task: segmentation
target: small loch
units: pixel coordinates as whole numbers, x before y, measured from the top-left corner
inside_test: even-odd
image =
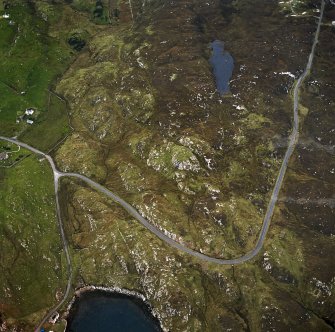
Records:
[[[210,58],[210,63],[212,66],[213,72],[215,79],[216,83],[217,91],[222,95],[229,92],[229,82],[233,72],[234,65],[234,61],[232,56],[228,52],[224,50],[224,42],[219,40],[215,40],[210,44],[212,49],[212,55]]]

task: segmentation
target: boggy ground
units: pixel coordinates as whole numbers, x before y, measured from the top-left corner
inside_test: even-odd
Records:
[[[287,73],[298,76],[306,64],[315,28],[315,17],[299,18],[286,16],[282,8],[275,2],[259,3],[244,1],[236,3],[213,1],[201,4],[197,1],[159,2],[148,4],[135,1],[132,9],[136,21],[107,27],[94,36],[57,86],[57,91],[69,101],[74,132],[55,155],[60,169],[76,171],[95,178],[131,202],[153,223],[189,246],[215,256],[228,258],[241,255],[252,248],[258,235],[269,196],[274,183],[291,126],[292,108],[291,88],[294,81]],[[215,92],[215,85],[208,59],[210,55],[209,43],[214,39],[224,40],[226,48],[236,60],[231,85],[231,93],[222,97]]]
[[[291,127],[292,101],[290,93],[294,80],[290,75],[298,77],[305,67],[315,29],[316,2],[289,8],[274,2],[185,1],[143,4],[135,1],[133,5],[135,20],[131,31],[126,25],[111,27],[96,35],[58,85],[57,89],[71,104],[71,114],[76,131],[56,154],[58,165],[65,170],[75,170],[96,178],[134,204],[149,220],[189,246],[217,257],[231,257],[244,253],[254,245]],[[306,137],[304,128],[302,138],[292,164],[264,251],[254,262],[232,268],[208,266],[199,262],[181,263],[185,270],[182,274],[167,266],[167,276],[159,256],[161,245],[154,249],[156,240],[147,240],[135,230],[142,227],[130,223],[126,232],[121,227],[119,217],[103,216],[110,209],[96,206],[97,196],[91,197],[87,189],[73,189],[72,198],[68,198],[73,240],[79,256],[80,275],[83,283],[113,285],[138,289],[146,295],[167,330],[253,330],[330,330],[333,323],[334,298],[332,294],[334,267],[329,253],[335,248],[332,238],[318,234],[326,231],[327,227],[316,233],[312,226],[321,215],[317,210],[310,225],[302,225],[306,212],[298,198],[288,199],[290,190],[311,185],[293,171]],[[209,44],[214,39],[221,39],[236,61],[229,94],[223,97],[217,95],[208,60],[210,55]],[[334,210],[325,207],[323,222],[330,226]],[[331,183],[320,189],[325,199],[331,200]],[[149,250],[140,260],[136,248],[143,245]],[[302,128],[308,119],[304,117],[305,108],[301,106]],[[334,34],[329,26],[322,29],[322,34]],[[313,103],[316,110],[322,109],[319,99]],[[201,283],[196,283],[194,274],[201,276]],[[103,219],[105,227],[102,233],[99,225]],[[307,171],[311,166],[308,162],[303,167]],[[320,57],[326,60],[329,50]],[[179,254],[172,252],[173,257],[178,260]],[[324,42],[320,47],[330,47]]]
[[[120,19],[110,25],[99,26],[55,88],[69,103],[73,133],[54,155],[61,170],[73,170],[94,178],[126,199],[152,222],[189,246],[217,257],[235,257],[251,249],[254,245],[291,127],[292,101],[290,93],[294,79],[285,73],[289,72],[297,77],[305,68],[315,29],[318,1],[293,6],[272,1],[204,1],[132,1],[133,21],[127,1],[120,1]],[[334,51],[328,41],[335,36],[328,16],[322,29],[312,76],[303,91],[301,104],[302,134],[290,167],[264,249],[253,261],[234,267],[220,267],[206,264],[173,250],[149,233],[115,204],[79,182],[62,181],[62,210],[73,252],[76,275],[73,288],[88,284],[134,289],[145,295],[165,330],[176,331],[303,331],[330,331],[334,326],[334,263],[330,253],[334,251],[333,158],[332,114],[334,87],[329,68]],[[229,94],[223,97],[215,93],[215,84],[208,61],[210,54],[209,43],[215,39],[221,39],[236,61]],[[64,322],[60,320],[51,330],[62,331]],[[72,1],[71,8],[78,6],[86,1]]]

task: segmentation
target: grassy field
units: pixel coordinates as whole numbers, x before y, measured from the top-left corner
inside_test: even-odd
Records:
[[[70,130],[66,106],[66,103],[50,92],[50,97],[47,111],[42,113],[37,119],[33,126],[29,126],[25,131],[20,137],[21,140],[41,150],[46,152],[70,132]]]
[[[19,116],[23,114],[26,108],[31,107],[37,109],[34,116],[39,115],[38,123],[46,122],[50,116],[50,124],[54,119],[55,113],[52,109],[47,112],[48,108],[49,94],[48,89],[53,81],[65,70],[71,60],[71,48],[48,35],[48,24],[35,12],[35,8],[23,1],[16,3],[6,10],[8,18],[1,17],[5,11],[1,11],[0,28],[1,39],[0,44],[0,59],[1,63],[0,72],[0,92],[2,97],[0,103],[0,110],[1,134],[10,136],[19,134],[27,129],[28,125],[23,121],[15,123]],[[56,134],[57,138],[67,130],[63,126],[65,122],[58,121],[56,131],[54,127],[51,132]],[[42,128],[33,125],[29,130],[29,136],[36,129],[36,136],[40,134]],[[65,111],[63,105],[57,112],[61,110]]]
[[[65,275],[63,274],[60,254],[62,250],[56,217],[52,173],[46,161],[40,161],[34,156],[29,156],[12,168],[0,168],[0,252],[7,254],[0,256],[0,289],[1,307],[6,308],[6,315],[13,318],[19,319],[46,309],[56,302],[55,294],[57,290],[63,289]]]

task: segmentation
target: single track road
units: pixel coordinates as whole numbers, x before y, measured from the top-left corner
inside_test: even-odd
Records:
[[[165,233],[152,224],[145,218],[131,205],[114,193],[100,184],[85,176],[77,173],[62,172],[57,169],[53,160],[50,156],[35,148],[14,138],[0,136],[0,140],[2,140],[16,144],[48,160],[53,172],[57,215],[62,241],[67,263],[68,279],[66,290],[61,301],[53,308],[49,312],[34,331],[38,332],[47,320],[54,315],[57,311],[65,302],[69,294],[71,288],[73,269],[69,251],[69,246],[64,231],[59,202],[58,192],[59,180],[62,177],[68,177],[77,178],[85,182],[90,186],[113,200],[119,204],[132,216],[150,231],[170,246],[207,262],[223,265],[234,265],[243,263],[251,259],[257,255],[263,246],[266,235],[269,228],[283,180],[286,173],[289,161],[293,153],[299,137],[299,116],[298,112],[299,100],[299,90],[305,79],[309,74],[312,66],[316,45],[318,41],[325,4],[324,0],[322,0],[320,14],[316,31],[312,47],[305,70],[298,79],[294,88],[293,95],[293,125],[292,132],[289,138],[289,143],[278,174],[267,209],[256,245],[251,251],[240,257],[229,259],[218,258],[209,256],[189,248],[165,235]]]

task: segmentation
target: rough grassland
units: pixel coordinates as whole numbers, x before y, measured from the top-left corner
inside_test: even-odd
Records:
[[[4,30],[1,47],[6,65],[0,86],[5,97],[1,105],[0,122],[8,132],[27,130],[27,125],[18,125],[9,118],[24,106],[38,107],[38,119],[20,138],[44,149],[51,136],[56,140],[58,133],[52,129],[57,123],[60,105],[48,109],[48,96],[40,86],[47,71],[55,90],[67,100],[74,130],[54,154],[59,169],[85,174],[117,193],[134,206],[153,223],[187,246],[216,257],[236,257],[254,247],[292,125],[292,86],[305,67],[315,30],[318,1],[287,1],[241,0],[237,1],[163,0],[131,0],[135,21],[131,20],[128,0],[111,1],[111,10],[120,8],[120,18],[111,25],[94,25],[92,15],[97,2],[93,0],[54,1],[30,0],[31,7],[23,7],[21,1],[12,1],[19,5],[7,12],[14,17],[15,11],[24,12],[15,18],[21,33],[7,20],[0,19]],[[79,181],[64,178],[61,182],[61,202],[64,224],[71,249],[74,273],[73,286],[96,285],[137,290],[145,296],[167,331],[253,331],[333,331],[335,324],[335,261],[330,253],[334,252],[334,182],[333,133],[334,113],[333,60],[331,10],[329,2],[328,12],[322,28],[311,75],[300,92],[301,136],[290,164],[263,249],[252,261],[236,266],[219,266],[202,262],[167,246],[132,218],[118,205]],[[51,177],[47,167],[30,157],[3,174],[1,187],[1,252],[6,253],[1,259],[0,325],[7,324],[7,330],[27,331],[55,301],[56,290],[63,290],[60,282],[63,258],[54,217]],[[215,83],[208,60],[210,53],[209,42],[215,38],[224,41],[226,50],[232,54],[235,64],[230,94],[222,98],[215,92]],[[65,47],[69,37],[86,44],[58,81],[48,71],[53,70],[51,49]],[[60,319],[46,331],[64,331],[65,305],[60,309]],[[26,46],[16,50],[24,38],[38,40],[27,52]],[[52,114],[52,121],[42,116]],[[37,53],[41,66],[35,63]],[[49,173],[48,182],[41,182]],[[29,15],[31,24],[24,23]],[[30,105],[38,97],[37,105]]]
[[[62,249],[56,219],[52,175],[49,166],[45,160],[41,162],[34,156],[30,156],[12,168],[6,169],[0,167],[0,252],[7,254],[0,256],[0,287],[1,311],[6,313],[4,318],[20,319],[25,317],[25,321],[30,321],[29,315],[33,314],[39,316],[38,312],[56,302],[55,294],[57,290],[62,290],[64,285],[64,276],[62,271],[61,256]]]

